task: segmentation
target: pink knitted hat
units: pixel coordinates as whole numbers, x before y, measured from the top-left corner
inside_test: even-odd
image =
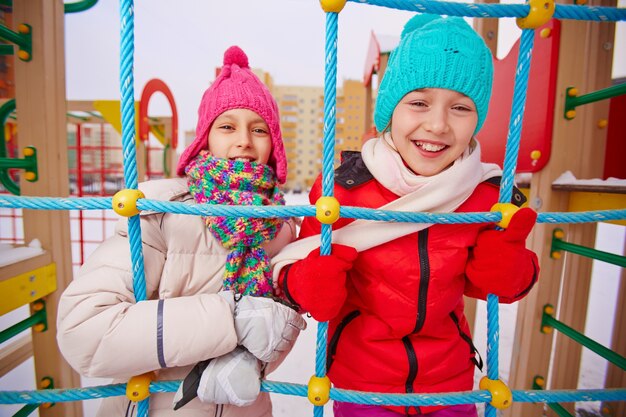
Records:
[[[225,111],[233,109],[248,109],[260,115],[268,125],[272,141],[272,151],[268,163],[274,170],[278,180],[281,184],[285,182],[287,173],[287,164],[280,126],[278,106],[268,89],[250,69],[247,56],[238,46],[232,46],[225,51],[222,70],[211,86],[205,91],[198,110],[198,120],[195,139],[182,153],[177,166],[177,174],[183,176],[185,168],[197,154],[208,146],[207,134],[214,120]]]

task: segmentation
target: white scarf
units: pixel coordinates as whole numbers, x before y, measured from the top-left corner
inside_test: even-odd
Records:
[[[381,210],[391,210],[405,212],[451,213],[470,197],[476,187],[482,182],[492,177],[501,175],[502,171],[496,164],[480,163],[480,147],[478,142],[473,150],[467,149],[450,167],[436,175],[426,177],[414,174],[405,166],[401,157],[393,145],[390,135],[386,134],[378,138],[367,141],[362,148],[362,157],[365,164],[376,180],[391,191],[401,197],[379,208]],[[415,233],[432,225],[428,223],[407,223],[358,219],[351,223],[332,232],[332,242],[354,247],[360,252],[409,234]],[[320,235],[315,235],[294,242],[284,247],[272,260],[273,273],[275,283],[281,268],[307,256],[310,251],[320,246]]]

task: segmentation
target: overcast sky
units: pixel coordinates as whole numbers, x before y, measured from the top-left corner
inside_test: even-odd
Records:
[[[175,2],[168,0],[135,0],[134,5],[135,18],[135,97],[139,97],[146,82],[152,78],[161,78],[172,91],[178,107],[180,132],[195,128],[197,109],[201,95],[214,78],[214,69],[221,65],[224,51],[231,45],[239,45],[248,55],[251,66],[265,70],[273,76],[276,85],[309,85],[324,86],[325,15],[317,0],[184,0]],[[100,0],[93,8],[84,12],[66,15],[66,85],[68,100],[119,99],[119,0]],[[339,17],[338,84],[344,79],[362,79],[366,53],[371,30],[379,34],[398,36],[405,22],[411,17],[413,13],[348,2]],[[519,35],[513,19],[502,19],[499,50],[507,51]],[[170,114],[164,98],[156,94],[150,105],[150,115]],[[619,76],[626,76],[624,69]]]

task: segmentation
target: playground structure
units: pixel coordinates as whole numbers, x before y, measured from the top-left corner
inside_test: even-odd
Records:
[[[592,251],[596,221],[626,221],[624,189],[577,189],[565,186],[554,190],[553,180],[568,169],[582,179],[604,176],[607,128],[614,125],[606,99],[581,106],[593,91],[624,95],[623,86],[609,87],[612,52],[614,21],[626,19],[625,9],[614,9],[615,2],[602,1],[603,7],[542,4],[518,5],[476,4],[471,6],[438,2],[420,2],[419,11],[476,17],[493,16],[525,17],[514,85],[510,78],[500,89],[512,90],[511,120],[504,158],[504,178],[500,201],[509,201],[517,155],[532,175],[528,192],[530,205],[541,213],[529,243],[540,256],[542,274],[536,288],[519,305],[513,359],[508,387],[498,379],[497,298],[488,299],[489,325],[486,380],[480,391],[439,395],[375,395],[388,404],[414,404],[487,402],[486,415],[495,415],[496,408],[506,408],[505,416],[542,416],[543,402],[560,415],[571,415],[574,401],[617,401],[606,406],[607,415],[623,415],[626,398],[626,342],[624,332],[626,289],[623,276],[615,319],[612,349],[599,345],[573,329],[584,329],[591,263],[587,255],[625,267],[625,258]],[[23,208],[24,242],[38,238],[46,252],[37,257],[1,269],[0,280],[3,284],[16,279],[46,282],[47,293],[20,300],[31,305],[33,316],[24,326],[32,327],[37,379],[46,390],[26,393],[0,392],[0,404],[26,404],[24,414],[43,404],[57,403],[51,408],[40,407],[40,415],[80,416],[81,411],[75,400],[124,394],[126,383],[106,388],[78,389],[80,381],[59,355],[54,334],[56,299],[72,277],[67,210],[109,209],[114,201],[119,214],[129,216],[130,240],[137,239],[137,210],[148,209],[192,214],[247,215],[246,207],[157,207],[152,201],[130,197],[138,182],[134,162],[136,152],[132,82],[132,53],[122,55],[122,100],[121,104],[125,186],[130,190],[121,191],[113,198],[65,198],[69,181],[66,141],[66,110],[63,65],[63,4],[41,0],[25,0],[14,4],[14,21],[29,24],[19,34],[28,35],[30,47],[22,47],[15,64],[16,100],[19,111],[19,139],[37,150],[36,182],[21,181],[21,197],[0,197],[0,207]],[[547,105],[541,125],[550,140],[525,149],[523,135],[527,125],[514,122],[525,115],[524,103],[535,79],[532,66],[527,90],[531,51],[540,51],[539,39],[548,39],[559,59],[547,72],[555,105]],[[331,197],[332,181],[337,24],[345,1],[321,2],[327,17],[327,60],[325,88],[324,195]],[[322,348],[317,353],[316,372],[308,386],[264,381],[263,390],[310,397],[316,415],[321,415],[323,403],[329,398],[345,401],[371,402],[373,394],[331,389],[324,376],[326,324],[317,326]],[[576,390],[582,344],[615,364],[604,387],[593,390]],[[150,383],[146,378],[130,380],[131,393],[143,390],[144,396],[130,397],[140,401],[140,416],[148,412],[148,391],[176,391],[179,381]],[[264,209],[262,215],[316,215],[324,223],[324,212],[339,213],[339,207],[327,199],[313,207]],[[461,215],[438,215],[436,220],[426,213],[384,213],[389,220],[443,222]],[[132,44],[132,3],[122,1],[123,45]],[[379,220],[379,214],[352,207],[341,207],[341,216]],[[505,213],[478,213],[463,221],[500,222]],[[366,3],[418,11],[414,3],[377,0]],[[497,32],[497,20],[477,19],[479,33]],[[322,227],[322,252],[329,253],[330,224]],[[138,302],[145,298],[140,269],[134,278]],[[586,255],[558,257],[563,251]],[[571,98],[580,100],[573,115]],[[560,331],[554,341],[549,329]],[[481,142],[490,140],[483,134]]]

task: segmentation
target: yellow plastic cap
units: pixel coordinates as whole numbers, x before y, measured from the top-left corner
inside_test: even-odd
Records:
[[[516,19],[517,26],[521,29],[535,29],[547,23],[553,16],[555,9],[555,5],[554,0],[530,0],[529,3],[530,9],[529,14],[525,17]]]
[[[347,1],[348,0],[320,0],[320,4],[323,10],[328,13],[331,12],[337,13],[341,12],[345,5]]]
[[[512,393],[508,386],[504,382],[500,380],[493,380],[489,379],[485,376],[480,380],[479,387],[482,390],[487,390],[491,393],[492,399],[490,403],[492,406],[498,409],[505,409],[511,406],[513,401],[512,397]]]
[[[308,390],[307,397],[311,403],[317,406],[322,406],[328,402],[330,398],[330,390],[331,384],[330,380],[327,376],[321,377],[316,377],[315,375],[310,378],[308,385]]]
[[[337,199],[333,197],[320,197],[315,204],[316,208],[316,216],[317,220],[324,224],[332,224],[337,221],[340,215],[340,205]]]
[[[141,198],[145,198],[144,194],[140,190],[136,189],[126,189],[118,191],[113,197],[112,202],[112,207],[115,212],[120,215],[126,217],[131,217],[139,213],[137,206],[137,200]]]
[[[496,224],[503,229],[507,228],[513,215],[519,210],[519,207],[511,203],[496,203],[491,207],[491,212],[500,212],[502,215],[502,219]]]
[[[148,372],[143,374],[131,377],[126,387],[126,395],[131,401],[138,402],[143,400],[147,398],[150,394],[149,388],[152,381],[156,379],[156,375],[152,372]]]

